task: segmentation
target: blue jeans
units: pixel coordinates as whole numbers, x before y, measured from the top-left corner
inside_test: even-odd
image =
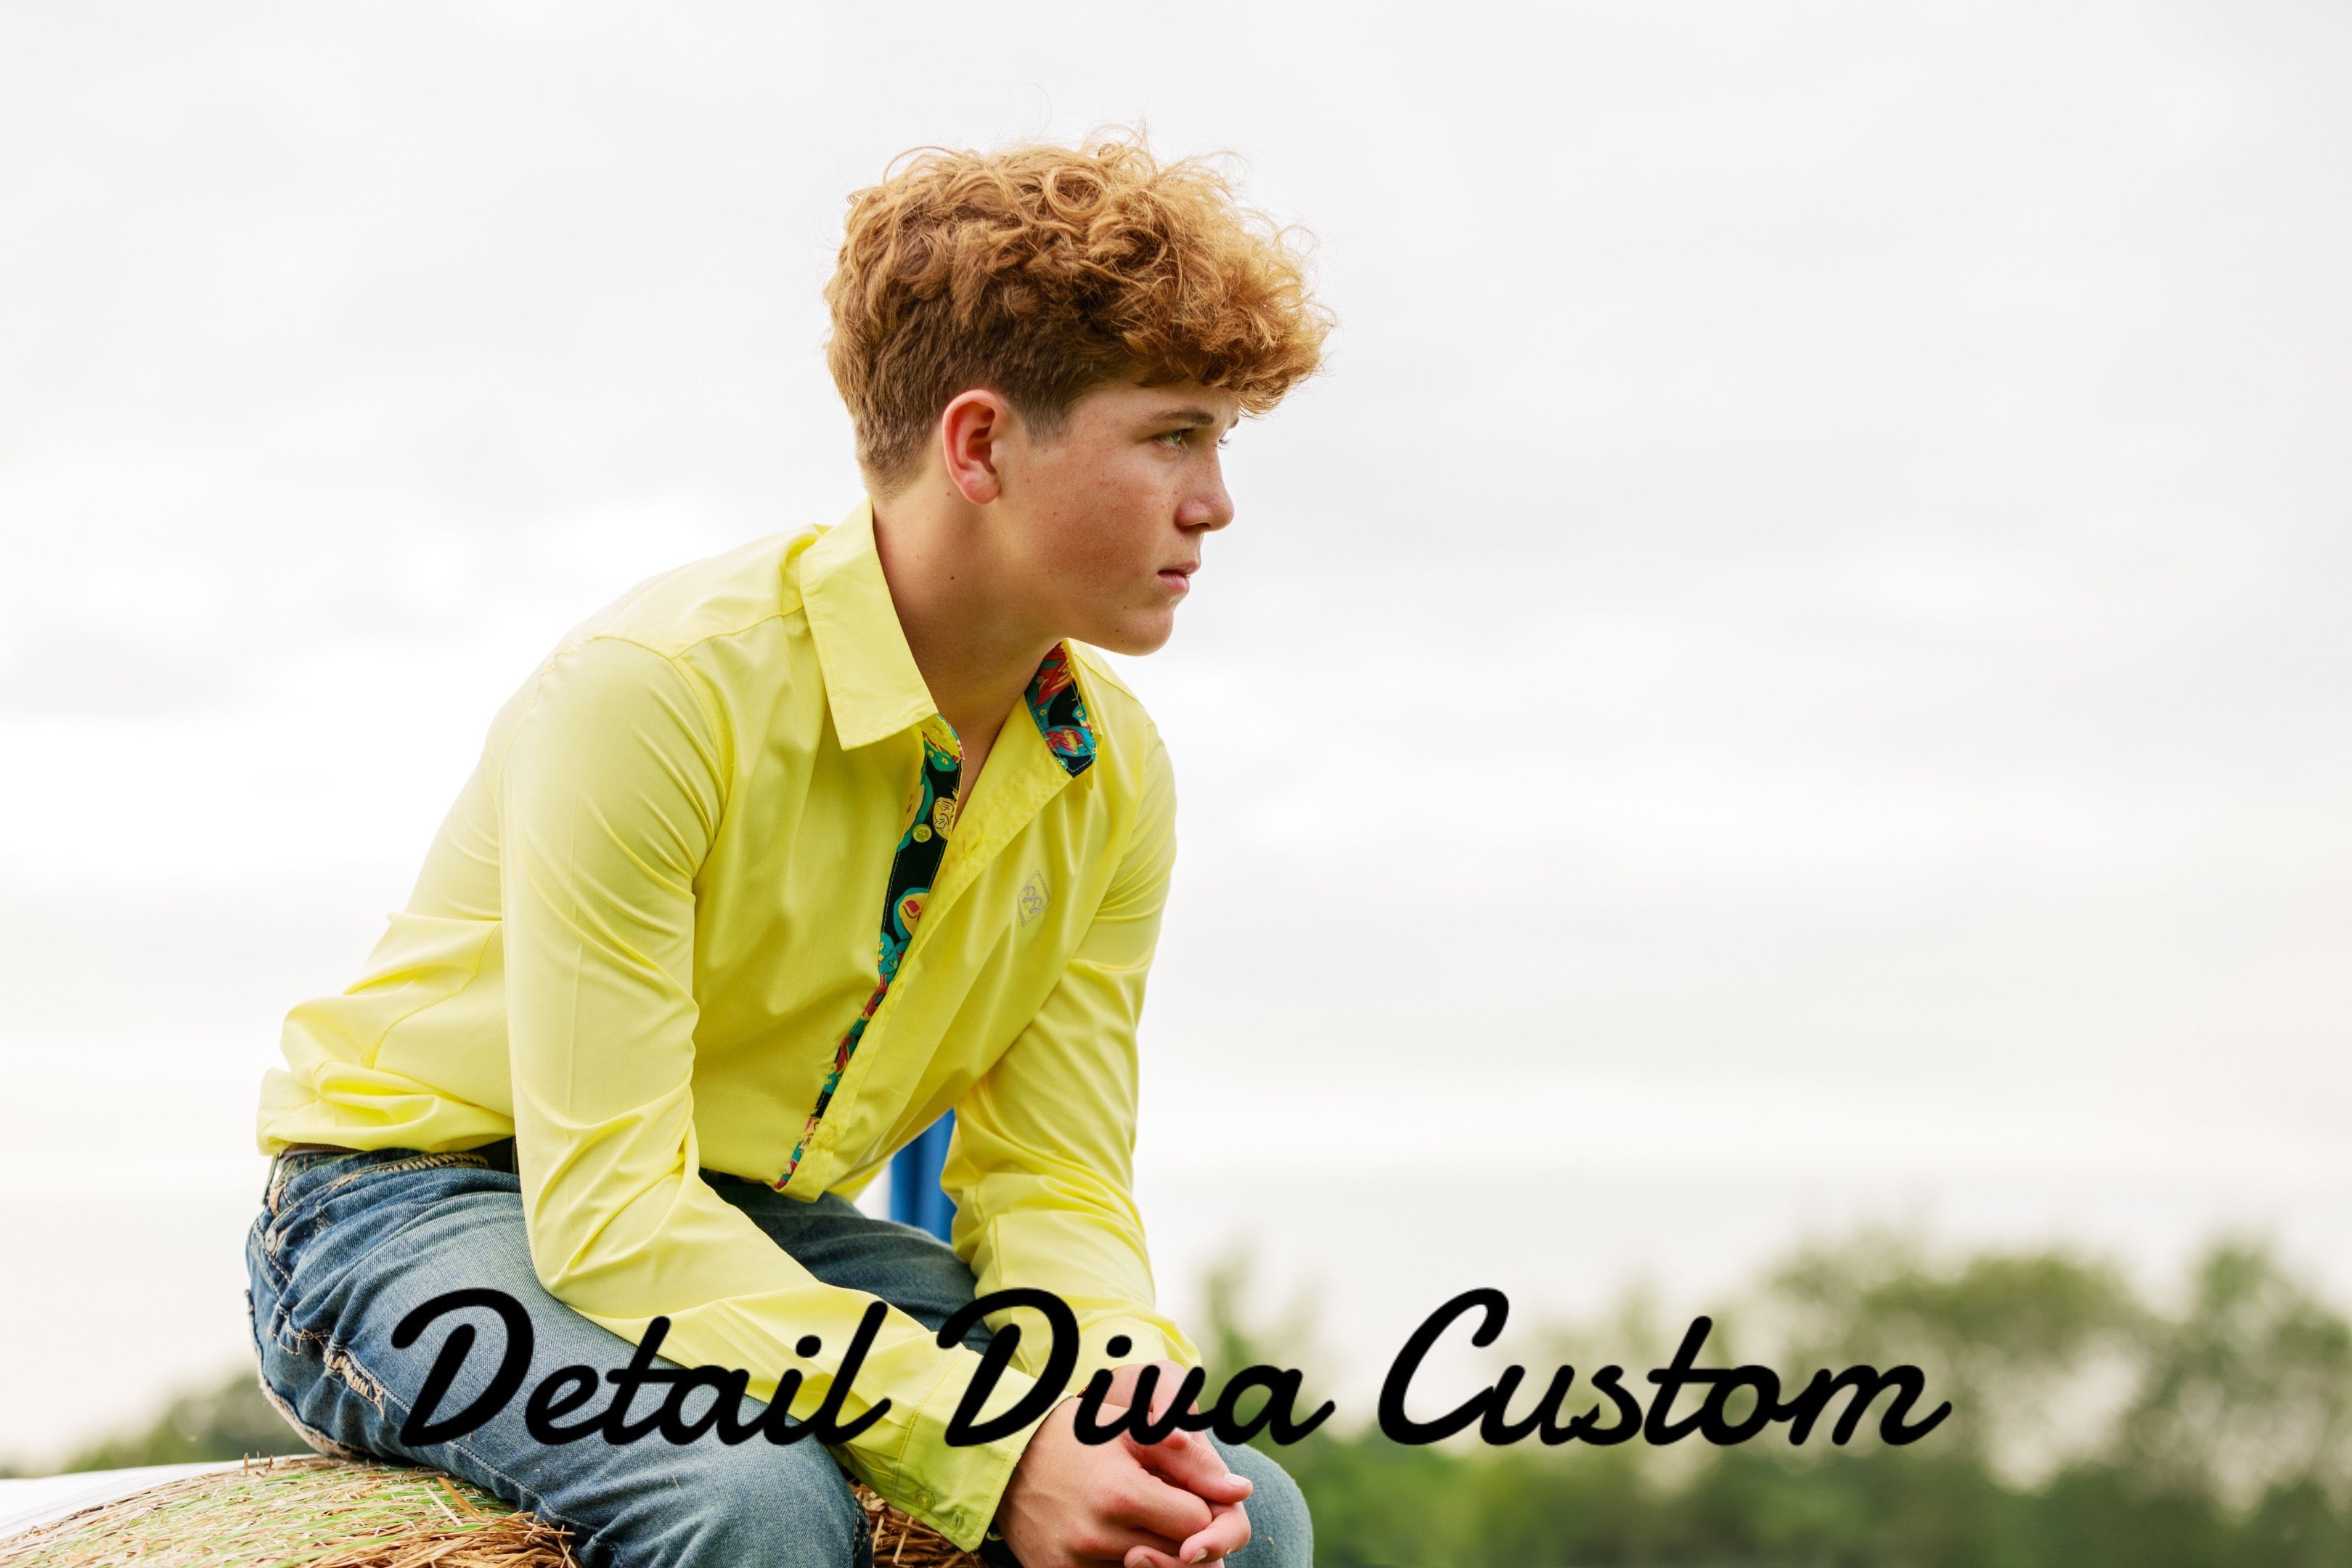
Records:
[[[288,1154],[278,1159],[247,1245],[250,1312],[263,1388],[313,1447],[336,1456],[437,1467],[573,1533],[574,1550],[587,1568],[867,1568],[872,1554],[866,1519],[831,1453],[814,1441],[778,1447],[760,1437],[730,1447],[714,1429],[678,1446],[656,1434],[625,1447],[594,1438],[553,1447],[525,1430],[526,1394],[563,1365],[623,1369],[635,1347],[552,1298],[538,1281],[528,1247],[518,1178],[473,1153],[391,1151]],[[949,1248],[921,1231],[869,1216],[838,1195],[802,1204],[753,1182],[706,1170],[704,1179],[821,1280],[879,1296],[934,1329],[975,1293],[972,1273]],[[410,1447],[397,1436],[450,1324],[478,1321],[478,1342],[435,1412],[441,1418],[466,1408],[490,1381],[506,1337],[493,1312],[479,1309],[441,1319],[404,1352],[392,1348],[393,1329],[412,1309],[437,1295],[467,1287],[491,1287],[514,1299],[531,1319],[534,1353],[522,1387],[488,1424],[451,1440]],[[1307,1568],[1313,1559],[1308,1513],[1296,1486],[1275,1461],[1253,1449],[1217,1443],[1230,1468],[1252,1479],[1252,1544],[1228,1561],[1235,1568]],[[757,1420],[761,1406],[746,1398],[744,1420]]]

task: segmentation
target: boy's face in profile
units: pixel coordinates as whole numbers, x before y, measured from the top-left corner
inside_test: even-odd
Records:
[[[1099,385],[1079,398],[1050,437],[1034,440],[1018,419],[994,447],[1001,540],[1022,579],[1034,587],[1034,609],[1068,637],[1126,655],[1148,654],[1167,642],[1192,573],[1200,566],[1204,535],[1230,522],[1234,511],[1222,478],[1219,445],[1239,416],[1238,400],[1228,393],[1181,383],[1153,386],[1120,382]]]

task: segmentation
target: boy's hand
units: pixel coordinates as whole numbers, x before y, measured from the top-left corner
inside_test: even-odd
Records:
[[[1024,1568],[1075,1568],[1116,1562],[1127,1568],[1192,1568],[1219,1560],[1247,1543],[1250,1527],[1240,1502],[1252,1489],[1247,1479],[1230,1473],[1210,1442],[1181,1428],[1156,1444],[1139,1444],[1128,1433],[1104,1445],[1082,1444],[1075,1433],[1076,1402],[1065,1399],[1034,1434],[1001,1500],[995,1525]],[[1105,1421],[1118,1413],[1106,1403]]]
[[[1250,1538],[1249,1521],[1239,1500],[1247,1496],[1254,1483],[1229,1471],[1213,1445],[1197,1434],[1191,1436],[1191,1445],[1214,1462],[1213,1469],[1219,1479],[1239,1483],[1238,1494],[1230,1486],[1195,1491],[1212,1507],[1212,1528],[1181,1543],[1179,1555],[1172,1559],[1153,1548],[1137,1546],[1127,1554],[1122,1568],[1185,1568],[1185,1554],[1203,1548],[1202,1563],[1213,1563],[1245,1545]],[[1104,1406],[1131,1407],[1141,1372],[1147,1364],[1157,1369],[1149,1416],[1155,1425],[1164,1418],[1189,1369],[1171,1359],[1147,1363],[1131,1363],[1114,1368]],[[1165,1476],[1172,1484],[1188,1484],[1177,1475]],[[1190,1403],[1187,1410],[1198,1412],[1198,1400]]]
[[[1107,1412],[1110,1406],[1131,1407],[1134,1402],[1134,1390],[1146,1365],[1158,1369],[1150,1415],[1155,1424],[1163,1418],[1188,1370],[1177,1362],[1165,1359],[1150,1363],[1129,1363],[1112,1368],[1109,1390],[1103,1403]],[[1197,1400],[1189,1407],[1197,1412]]]

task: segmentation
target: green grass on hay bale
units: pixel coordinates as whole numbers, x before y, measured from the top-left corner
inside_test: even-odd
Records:
[[[131,1563],[145,1568],[576,1568],[568,1532],[511,1510],[486,1493],[438,1471],[302,1457],[248,1461],[243,1468],[186,1477],[0,1542],[0,1568],[87,1568]],[[978,1561],[860,1487],[854,1489],[873,1531],[877,1568],[977,1568]]]

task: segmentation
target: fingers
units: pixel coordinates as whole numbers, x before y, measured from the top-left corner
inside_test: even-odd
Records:
[[[1140,1445],[1129,1438],[1129,1447],[1143,1468],[1171,1484],[1212,1502],[1238,1502],[1251,1495],[1252,1482],[1229,1469],[1213,1445],[1202,1436],[1179,1429],[1155,1444]]]
[[[1199,1568],[1220,1562],[1246,1546],[1252,1535],[1245,1510],[1238,1504],[1219,1505],[1209,1527],[1182,1542],[1172,1554],[1156,1547],[1139,1544],[1129,1549],[1122,1561],[1122,1568]]]
[[[1182,1542],[1213,1523],[1213,1505],[1188,1489],[1169,1484],[1148,1471],[1132,1475],[1131,1481],[1120,1486],[1116,1500],[1104,1511],[1111,1521],[1139,1535],[1171,1543]]]
[[[1105,1407],[1115,1406],[1133,1406],[1135,1392],[1147,1368],[1152,1374],[1151,1394],[1147,1417],[1155,1426],[1165,1419],[1184,1383],[1188,1369],[1175,1361],[1164,1359],[1148,1363],[1129,1363],[1114,1370]]]
[[[1122,1568],[1189,1568],[1181,1561],[1182,1547],[1177,1542],[1129,1532],[1125,1539],[1107,1542],[1102,1556],[1085,1556],[1080,1560],[1090,1564],[1116,1559],[1122,1563]]]
[[[1220,1560],[1242,1550],[1250,1541],[1252,1532],[1246,1511],[1240,1503],[1217,1506],[1208,1527],[1182,1542],[1179,1555],[1184,1564],[1193,1564]]]

